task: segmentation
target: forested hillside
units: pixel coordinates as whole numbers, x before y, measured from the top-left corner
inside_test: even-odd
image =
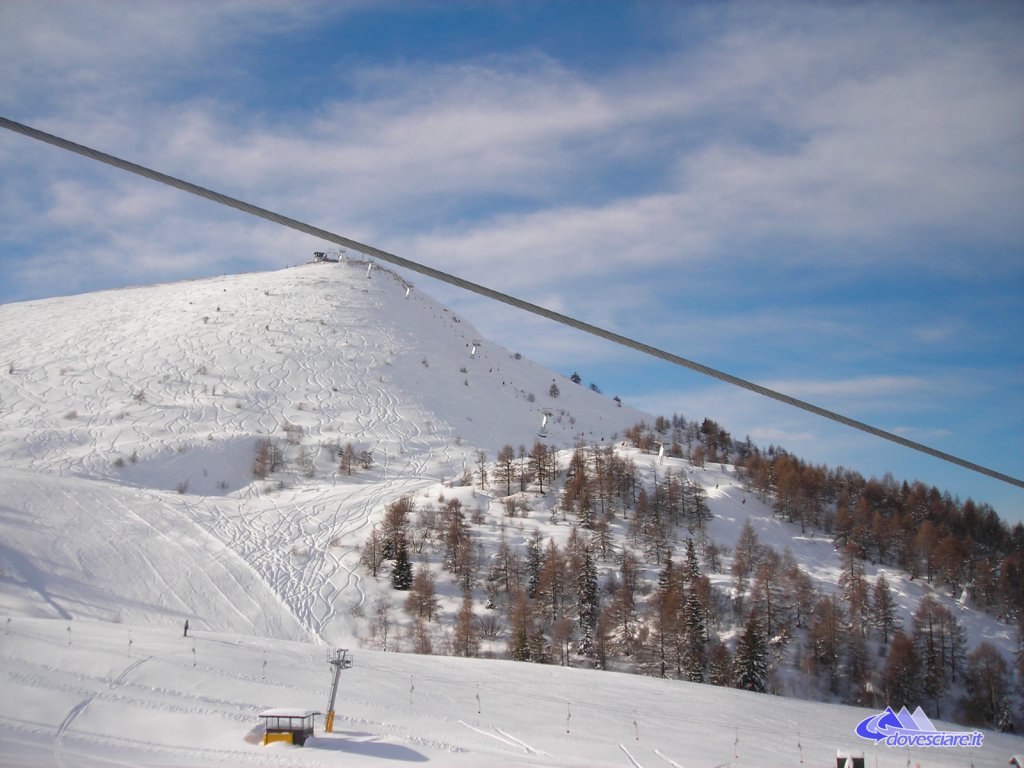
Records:
[[[1013,731],[1020,719],[1022,603],[1021,564],[1024,553],[1024,527],[1007,527],[990,507],[956,499],[920,484],[863,478],[854,471],[809,465],[780,449],[736,441],[713,420],[693,421],[677,416],[626,429],[624,442],[557,452],[538,440],[529,451],[506,444],[493,462],[481,451],[475,469],[435,496],[405,497],[391,504],[362,547],[363,564],[394,591],[376,598],[364,642],[373,647],[611,669],[871,707],[914,707],[923,702],[937,716]]]

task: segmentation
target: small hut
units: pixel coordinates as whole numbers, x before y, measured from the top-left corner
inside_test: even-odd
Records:
[[[265,726],[264,745],[276,742],[284,742],[300,746],[304,745],[307,738],[313,736],[314,728],[314,717],[321,714],[317,711],[291,708],[277,708],[264,711],[259,716],[264,718]]]

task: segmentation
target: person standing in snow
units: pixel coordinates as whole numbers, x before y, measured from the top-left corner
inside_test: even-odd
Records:
[[[188,636],[189,624],[188,620],[186,620],[184,624],[184,635],[182,636],[186,637]]]

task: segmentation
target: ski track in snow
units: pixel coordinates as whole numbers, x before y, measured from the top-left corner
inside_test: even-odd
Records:
[[[72,708],[58,727],[54,740],[54,756],[58,766],[74,765],[74,763],[66,763],[63,758],[63,745],[65,734],[74,722],[95,699],[102,694],[96,693],[84,699]],[[117,677],[108,684],[107,689],[112,691],[122,685],[130,673],[149,660],[147,656],[129,663]]]
[[[675,768],[684,768],[680,764],[665,755],[659,750],[655,748],[654,753]]]
[[[477,733],[495,740],[514,749],[529,752],[533,751],[520,742],[509,737],[499,729],[495,728],[496,733],[491,732],[471,725],[462,720],[458,720],[459,724]]]
[[[386,327],[376,327],[371,337],[353,321],[328,335],[317,315],[337,312],[356,320],[376,297],[352,286],[359,300],[350,305],[317,293],[310,307],[288,302],[282,294],[305,289],[301,280],[282,289],[239,288],[240,296],[218,296],[217,285],[190,285],[184,308],[179,293],[151,309],[174,327],[175,346],[164,343],[121,305],[125,292],[114,292],[102,315],[92,317],[92,335],[105,343],[84,349],[76,361],[32,369],[47,386],[27,386],[12,375],[3,374],[17,396],[22,425],[35,424],[46,411],[52,430],[29,430],[24,447],[31,470],[98,479],[111,477],[110,456],[137,453],[164,461],[160,483],[168,489],[196,478],[172,479],[176,462],[216,433],[280,435],[287,422],[299,423],[317,455],[341,435],[374,452],[378,483],[356,478],[346,486],[335,476],[329,485],[309,485],[296,475],[294,490],[270,492],[253,483],[235,500],[217,496],[164,498],[165,503],[180,504],[191,518],[235,553],[275,592],[313,638],[323,638],[342,608],[360,608],[366,599],[358,569],[358,538],[389,501],[439,479],[432,467],[449,465],[454,455],[443,436],[426,436],[420,425],[436,418],[419,408],[402,405],[386,384],[391,357],[401,345]],[[252,317],[251,323],[230,323],[210,301],[223,301],[226,313]],[[252,381],[245,399],[231,412],[236,383]],[[74,327],[55,338],[59,345],[73,344]],[[212,332],[189,333],[186,326],[199,321]],[[49,398],[74,405],[60,413]],[[343,423],[330,430],[331,422],[344,414]],[[112,357],[104,351],[109,347],[122,353]],[[93,442],[95,450],[75,451]]]
[[[390,501],[434,487],[457,496],[441,483],[464,472],[482,447],[493,457],[503,443],[528,446],[535,437],[551,373],[488,344],[471,359],[464,347],[477,333],[446,310],[418,296],[394,301],[405,289],[380,270],[367,282],[364,268],[336,264],[0,307],[0,334],[9,340],[10,366],[0,371],[0,471],[8,486],[0,523],[15,545],[3,578],[18,587],[6,605],[39,616],[107,621],[111,633],[123,634],[122,609],[131,624],[155,626],[179,639],[184,616],[203,634],[220,630],[333,644],[367,622],[352,615],[386,590],[359,565],[359,547]],[[137,764],[89,749],[85,727],[103,707],[127,706],[146,715],[200,716],[234,725],[251,721],[253,702],[280,696],[320,696],[321,681],[300,686],[281,678],[263,686],[258,670],[224,668],[225,653],[246,642],[205,636],[147,663],[103,660],[103,671],[73,671],[78,645],[56,644],[69,658],[51,664],[16,658],[0,648],[6,683],[57,702],[52,755],[57,764]],[[540,725],[526,728],[508,712],[493,716],[504,728],[469,725],[468,693],[420,660],[403,666],[388,704],[367,693],[359,714],[338,721],[445,754],[457,754],[472,730],[520,764],[542,762],[557,745]],[[732,720],[709,708],[696,708],[680,721],[677,710],[655,710],[643,720],[664,752],[647,740],[629,750],[635,725],[611,691],[601,701],[572,701],[574,734],[588,716],[592,735],[604,739],[603,765],[660,761],[681,768],[668,754],[687,754],[687,765],[713,765],[734,752]],[[712,538],[730,545],[749,516],[764,544],[793,548],[819,584],[835,584],[834,551],[824,538],[798,537],[737,484],[732,469],[664,462],[706,488],[716,517],[709,525]],[[568,450],[585,430],[596,442],[645,416],[610,404],[584,389],[565,385],[548,428],[550,444]],[[111,730],[97,738],[123,752],[155,753],[173,763],[289,765],[287,753],[222,751],[214,744],[173,749]],[[792,765],[797,739],[780,735],[777,713],[732,696],[744,712],[739,756],[770,755],[770,765]],[[253,448],[258,437],[284,438],[287,424],[302,428],[301,442],[315,460],[316,477],[304,477],[295,462],[265,481],[252,480]],[[538,672],[531,684],[504,696],[520,708],[543,709],[558,722],[567,699],[538,693],[557,669]],[[170,679],[208,676],[225,686],[257,686],[246,708],[220,693],[173,690]],[[421,688],[435,687],[425,725],[396,730],[393,721],[411,710],[410,668]],[[347,478],[338,472],[336,448],[348,442],[372,453],[374,465]],[[396,662],[391,653],[377,655],[362,669],[386,683]],[[719,743],[713,758],[694,763],[686,746],[702,743],[711,732]],[[1013,640],[979,620],[967,624],[973,640],[996,637],[1005,649]],[[901,596],[919,597],[924,587],[887,572]],[[159,685],[134,685],[132,673],[151,675],[158,669],[167,676]],[[8,733],[32,731],[5,712]],[[643,474],[653,472],[653,458],[634,453]],[[560,755],[561,764],[585,764],[585,757]],[[349,741],[369,745],[373,734],[359,733]],[[475,497],[486,505],[498,495],[482,492]],[[553,539],[569,526],[544,529]],[[391,753],[366,750],[369,761]],[[730,577],[711,573],[719,587]]]
[[[632,765],[636,768],[644,768],[634,757],[630,752],[623,744],[619,744],[619,746],[622,751],[626,756]]]

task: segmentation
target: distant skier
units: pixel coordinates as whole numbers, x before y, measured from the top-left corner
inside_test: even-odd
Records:
[[[189,624],[188,620],[186,620],[184,624],[184,637],[188,637]]]

